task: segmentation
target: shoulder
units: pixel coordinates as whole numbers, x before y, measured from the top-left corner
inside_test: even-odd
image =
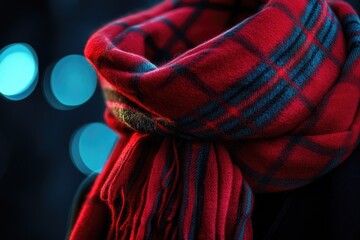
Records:
[[[253,216],[254,239],[275,239],[279,240],[286,239],[322,239],[345,240],[353,240],[360,239],[360,145],[353,152],[340,166],[330,173],[307,186],[291,191],[279,193],[269,193],[255,194],[255,200]]]

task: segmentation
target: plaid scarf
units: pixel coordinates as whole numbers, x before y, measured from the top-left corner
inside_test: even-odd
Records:
[[[105,118],[108,124],[121,133],[121,139],[87,197],[71,234],[71,240],[112,239],[252,239],[251,215],[254,201],[253,193],[291,190],[313,182],[339,165],[349,156],[359,142],[360,122],[360,21],[354,10],[344,1],[306,0],[272,0],[268,1],[244,0],[167,0],[151,8],[119,19],[103,27],[90,38],[85,53],[98,72],[107,107]]]

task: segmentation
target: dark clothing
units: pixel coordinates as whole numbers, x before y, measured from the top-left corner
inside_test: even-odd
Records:
[[[360,147],[358,146],[347,160],[341,165],[333,171],[312,184],[297,190],[279,193],[264,193],[255,195],[255,202],[253,215],[254,239],[298,240],[313,239],[342,240],[360,240]]]

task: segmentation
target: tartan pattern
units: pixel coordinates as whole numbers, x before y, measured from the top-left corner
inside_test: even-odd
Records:
[[[149,9],[119,19],[105,26],[93,35],[86,46],[85,53],[98,72],[107,107],[105,118],[108,124],[122,134],[122,138],[92,189],[75,225],[70,240],[103,239],[103,233],[109,239],[252,239],[251,214],[253,206],[253,191],[264,192],[289,190],[309,184],[335,168],[345,160],[359,143],[360,121],[360,20],[354,10],[344,1],[306,0],[291,1],[287,0],[167,0]],[[98,221],[108,214],[112,217],[107,226]],[[89,230],[88,226],[97,226]]]

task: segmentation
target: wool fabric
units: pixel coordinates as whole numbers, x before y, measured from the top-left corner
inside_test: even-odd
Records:
[[[360,126],[360,21],[355,11],[344,1],[306,0],[166,0],[148,9],[133,13],[107,24],[90,38],[85,49],[85,54],[97,71],[106,101],[105,119],[110,126],[121,134],[121,139],[113,151],[103,171],[96,180],[83,205],[70,236],[70,240],[124,239],[253,239],[251,219],[254,192],[288,191],[309,184],[334,169],[350,155],[359,142]]]

